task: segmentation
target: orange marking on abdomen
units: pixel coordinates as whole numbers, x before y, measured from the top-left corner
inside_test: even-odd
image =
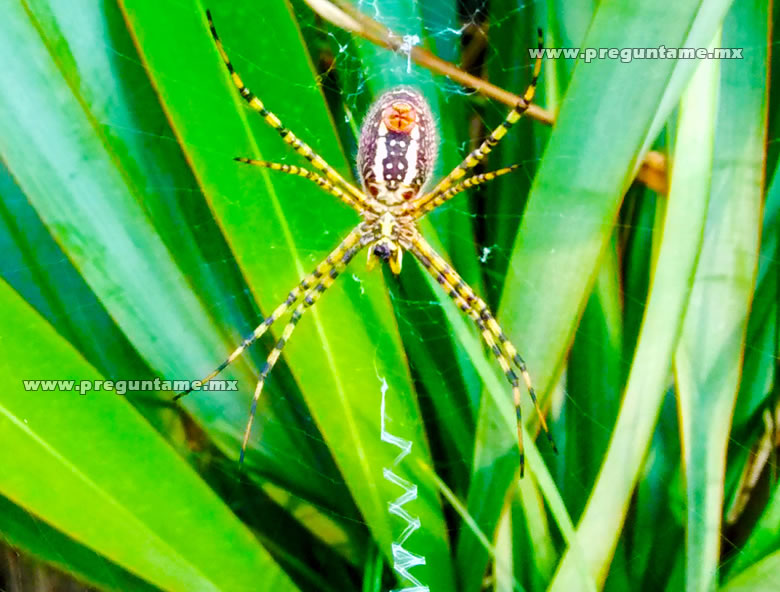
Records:
[[[417,123],[418,115],[414,107],[409,103],[405,101],[395,101],[384,110],[382,114],[382,120],[388,130],[398,132],[409,133]]]

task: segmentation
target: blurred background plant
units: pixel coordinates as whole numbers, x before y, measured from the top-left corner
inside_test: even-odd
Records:
[[[10,0],[0,27],[0,212],[2,339],[0,409],[0,588],[7,590],[386,590],[407,585],[392,572],[392,548],[405,524],[387,508],[403,491],[382,477],[386,466],[417,487],[417,498],[403,507],[423,524],[404,545],[427,561],[410,572],[432,590],[780,590],[780,495],[777,476],[778,220],[776,93],[772,93],[775,8],[762,1],[658,2],[374,1],[355,3],[294,0],[270,3]],[[174,406],[170,392],[25,391],[22,380],[197,379],[212,369],[356,223],[353,213],[303,180],[238,165],[235,155],[303,164],[237,96],[213,46],[205,21],[208,6],[237,69],[262,100],[345,176],[352,174],[359,122],[376,94],[395,84],[414,84],[430,99],[441,132],[438,174],[446,173],[505,115],[507,107],[441,74],[432,54],[503,90],[521,93],[530,79],[537,26],[544,28],[546,47],[636,48],[719,47],[742,49],[742,58],[726,60],[617,59],[545,60],[534,118],[523,119],[490,158],[486,170],[519,163],[520,171],[458,198],[424,220],[424,233],[487,300],[528,362],[561,452],[532,444],[538,421],[525,401],[528,469],[520,482],[510,393],[469,321],[409,258],[399,279],[355,262],[298,329],[265,392],[243,473],[236,462],[254,382],[273,341],[259,343],[225,375],[238,380],[239,392],[196,393]],[[385,393],[387,430],[412,444],[411,453],[393,467],[398,449],[380,439],[380,400]],[[387,27],[408,50],[392,52],[368,39],[372,21]],[[349,32],[331,22],[355,7],[370,19]]]

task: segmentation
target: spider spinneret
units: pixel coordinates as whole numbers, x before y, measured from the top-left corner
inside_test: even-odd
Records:
[[[244,457],[258,401],[267,378],[305,311],[312,307],[361,249],[368,248],[368,266],[373,267],[378,260],[387,261],[393,274],[400,273],[404,250],[410,252],[456,304],[475,324],[484,341],[495,357],[511,387],[517,418],[521,476],[523,471],[520,376],[535,406],[543,429],[555,451],[555,446],[538,403],[525,363],[498,323],[486,304],[443,258],[430,246],[417,229],[416,220],[470,187],[485,183],[516,169],[518,165],[466,177],[488,154],[531,105],[541,67],[541,56],[535,60],[532,80],[525,93],[499,126],[453,170],[429,191],[422,191],[432,175],[438,147],[438,139],[430,107],[420,92],[407,86],[396,87],[381,95],[366,115],[360,134],[357,168],[364,191],[351,184],[290,130],[246,87],[230,62],[207,10],[208,24],[218,52],[239,95],[299,154],[319,172],[296,166],[240,157],[235,161],[307,178],[360,214],[361,222],[311,273],[307,275],[253,332],[251,336],[240,345],[210,374],[199,383],[206,384],[268,331],[275,321],[292,309],[289,320],[260,373],[243,438],[240,460]],[[541,29],[538,33],[539,57],[543,46]]]

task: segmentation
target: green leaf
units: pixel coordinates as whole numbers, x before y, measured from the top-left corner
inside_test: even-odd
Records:
[[[559,433],[563,440],[559,445],[566,450],[558,464],[558,473],[561,477],[569,511],[574,516],[579,516],[587,500],[581,494],[583,486],[592,488],[608,445],[611,432],[604,428],[614,426],[622,390],[622,313],[620,302],[617,248],[613,241],[605,255],[589,301],[584,312],[569,356],[566,379],[568,403],[563,409],[566,430]],[[592,393],[600,393],[597,398]],[[591,417],[596,421],[586,421]]]
[[[777,578],[777,574],[780,569],[780,551],[776,551],[743,571],[737,576],[728,582],[728,584],[720,589],[723,592],[753,592],[757,590],[761,590],[765,592],[775,592],[780,591],[780,583]]]
[[[702,237],[709,194],[709,175],[713,153],[699,147],[712,145],[711,135],[715,118],[715,94],[716,74],[711,63],[701,66],[692,80],[682,103],[671,188],[666,210],[661,243],[649,291],[649,297],[624,397],[606,457],[578,529],[578,538],[591,542],[585,548],[588,568],[600,582],[605,578],[640,470],[647,451],[666,388],[667,377],[687,306]],[[553,584],[553,590],[574,589],[578,576],[574,570],[574,559],[565,555]]]
[[[76,541],[162,589],[185,590],[255,589],[260,590],[293,590],[297,589],[231,511],[161,439],[123,397],[107,392],[85,395],[63,387],[48,391],[25,388],[23,381],[54,377],[64,381],[96,381],[104,378],[4,283],[0,281],[0,303],[5,311],[3,329],[8,335],[35,334],[35,348],[20,340],[5,341],[0,369],[5,385],[0,402],[0,447],[8,451],[0,478],[0,493]],[[255,574],[265,574],[260,582]]]
[[[540,393],[549,393],[561,366],[609,239],[620,201],[643,155],[643,145],[658,132],[653,128],[658,106],[665,92],[678,97],[683,80],[668,88],[675,66],[675,60],[635,60],[627,64],[608,59],[577,63],[537,175],[509,265],[509,273],[498,316],[528,362],[528,366]],[[697,41],[688,39],[689,27],[697,17],[698,3],[689,2],[662,9],[649,2],[627,9],[620,3],[601,4],[590,26],[583,47],[656,47],[662,44],[677,46]],[[471,512],[485,511],[483,528],[490,531],[495,520],[495,509],[514,476],[514,462],[499,471],[490,471],[488,481],[479,476],[478,467],[491,466],[500,459],[514,456],[515,445],[508,430],[504,438],[485,449],[475,461],[475,476],[468,501]],[[611,543],[603,551],[583,536],[592,571],[596,574],[595,564],[603,565],[611,553]],[[697,31],[699,38],[711,35],[718,23],[702,18],[702,26],[711,28],[709,33]],[[525,400],[524,417],[533,417],[532,407]],[[491,422],[489,415],[482,415],[480,422]],[[639,79],[646,81],[641,86],[634,83]],[[607,557],[594,557],[605,551]]]
[[[705,234],[695,281],[675,362],[680,398],[680,410],[687,494],[687,549],[686,589],[691,592],[712,590],[716,586],[720,551],[726,456],[733,410],[739,387],[744,351],[744,343],[755,283],[758,259],[763,187],[763,162],[766,139],[766,102],[762,77],[766,73],[768,54],[765,46],[752,44],[751,40],[768,36],[768,6],[762,1],[736,3],[723,24],[723,46],[744,48],[745,59],[723,62],[719,98],[718,127],[715,142],[712,190]]]
[[[729,565],[729,579],[734,578],[733,574],[738,574],[745,571],[749,571],[752,565],[758,563],[780,545],[780,482],[776,482],[774,486],[769,492],[768,503],[752,530],[751,535],[740,552]]]
[[[77,543],[43,521],[13,503],[0,495],[0,531],[3,542],[19,549],[25,549],[39,559],[55,565],[68,572],[80,580],[100,589],[113,590],[124,590],[131,589],[143,592],[151,592],[159,589],[126,571],[97,553]]]

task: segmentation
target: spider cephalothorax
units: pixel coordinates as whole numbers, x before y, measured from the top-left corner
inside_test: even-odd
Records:
[[[278,360],[295,327],[307,309],[312,307],[361,249],[368,248],[370,266],[379,260],[386,261],[394,273],[400,273],[403,251],[409,251],[478,328],[486,344],[495,356],[511,386],[518,419],[519,444],[522,453],[522,433],[520,429],[520,374],[534,403],[536,398],[525,363],[484,302],[417,231],[416,220],[461,192],[514,170],[516,166],[466,177],[486,156],[528,108],[533,98],[541,66],[541,56],[535,61],[533,78],[524,95],[497,128],[453,170],[430,190],[422,191],[432,174],[437,152],[437,138],[431,110],[421,94],[410,87],[398,87],[381,95],[366,116],[361,132],[357,164],[363,192],[345,179],[282,123],[245,85],[233,68],[214,27],[211,17],[207,12],[209,25],[218,51],[241,97],[299,154],[309,161],[318,172],[291,165],[238,157],[237,161],[309,179],[356,211],[363,219],[323,261],[290,292],[286,300],[276,307],[244,342],[200,384],[210,381],[271,327],[275,321],[292,309],[290,318],[261,372],[243,439],[241,460],[248,441],[257,403],[268,375]],[[541,424],[549,437],[544,417],[537,406]],[[542,38],[539,30],[539,56],[542,52]]]
[[[401,212],[398,205],[385,206],[382,203],[378,206],[388,208],[378,214],[372,210],[367,211],[362,215],[365,221],[362,227],[362,243],[368,246],[368,268],[372,270],[378,259],[387,262],[393,274],[399,274],[401,270],[403,252],[412,247],[418,233],[412,217]]]

